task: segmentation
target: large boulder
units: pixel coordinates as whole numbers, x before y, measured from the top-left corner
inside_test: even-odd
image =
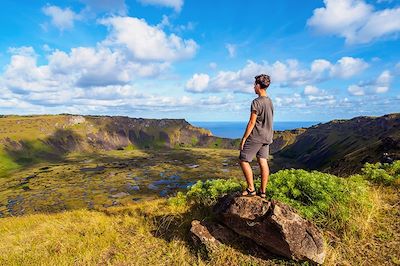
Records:
[[[321,231],[312,223],[304,219],[296,213],[296,211],[289,206],[276,200],[268,201],[257,196],[253,197],[240,196],[237,192],[220,198],[213,209],[220,221],[238,234],[250,238],[259,245],[274,253],[291,259],[321,264],[324,262],[325,254],[325,247]]]
[[[190,235],[192,240],[196,247],[204,248],[209,253],[215,252],[221,248],[221,244],[223,244],[234,247],[242,251],[247,254],[267,260],[268,259],[274,259],[279,258],[259,245],[250,239],[246,237],[239,235],[229,228],[217,222],[213,221],[203,221],[193,220],[191,223]]]

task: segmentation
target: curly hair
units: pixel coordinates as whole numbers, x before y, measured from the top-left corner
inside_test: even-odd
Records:
[[[265,74],[262,74],[255,76],[255,83],[260,85],[261,88],[265,89],[269,87],[270,83],[270,76]]]

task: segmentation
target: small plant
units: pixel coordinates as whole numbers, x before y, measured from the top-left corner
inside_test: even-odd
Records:
[[[215,179],[213,180],[199,181],[190,187],[186,194],[179,191],[175,197],[169,199],[169,203],[176,205],[186,204],[186,203],[203,205],[206,206],[210,206],[215,203],[217,199],[225,194],[240,190],[242,187],[240,181],[232,179],[225,180],[223,179]]]
[[[131,151],[136,149],[136,147],[131,143],[129,144],[125,147],[124,148],[125,151]]]
[[[400,159],[391,164],[383,163],[377,163],[373,164],[369,163],[365,163],[364,167],[362,168],[362,172],[366,179],[375,183],[379,184],[400,186]]]

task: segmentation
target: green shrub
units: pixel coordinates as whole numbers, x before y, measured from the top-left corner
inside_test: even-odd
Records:
[[[331,229],[337,231],[341,230],[348,226],[353,214],[363,212],[371,208],[371,204],[369,200],[370,193],[368,185],[362,176],[356,175],[346,178],[341,178],[328,174],[315,171],[309,172],[304,170],[292,169],[286,169],[273,174],[270,177],[267,188],[267,194],[269,198],[276,199],[285,203],[297,209],[302,216],[312,220],[322,227]],[[216,180],[199,181],[188,190],[186,194],[182,193],[178,194],[175,198],[170,198],[170,203],[174,204],[195,203],[209,206],[215,203],[216,199],[226,193],[240,190],[246,186],[245,181],[216,179]],[[255,181],[256,188],[260,186],[260,179]]]
[[[178,192],[176,196],[172,198],[169,198],[169,203],[177,205],[189,203],[192,204],[197,204],[206,206],[210,206],[215,203],[218,198],[225,194],[240,190],[242,186],[241,182],[237,180],[231,179],[226,180],[224,179],[215,179],[213,180],[199,181],[190,187],[186,193]]]
[[[400,185],[400,159],[390,164],[385,163],[383,164],[378,162],[374,164],[369,163],[365,163],[364,167],[362,169],[363,174],[366,179],[378,184],[391,185]]]

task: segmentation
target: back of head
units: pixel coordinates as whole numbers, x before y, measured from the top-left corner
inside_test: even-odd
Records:
[[[265,74],[261,74],[256,76],[255,75],[255,80],[256,84],[259,84],[261,88],[265,89],[269,87],[270,83],[270,76]]]

